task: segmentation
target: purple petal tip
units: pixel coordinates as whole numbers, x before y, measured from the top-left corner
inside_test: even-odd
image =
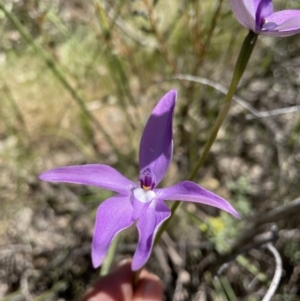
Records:
[[[150,170],[156,178],[156,185],[161,181],[169,166],[172,155],[173,148],[172,137],[172,126],[173,116],[177,93],[176,90],[171,90],[162,97],[153,110],[148,120],[141,138],[139,156],[140,171],[144,171],[146,169]]]

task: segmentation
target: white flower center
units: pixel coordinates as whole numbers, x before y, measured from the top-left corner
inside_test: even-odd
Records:
[[[150,190],[146,191],[142,188],[137,188],[133,190],[133,194],[136,199],[143,203],[147,203],[154,199],[156,195],[154,191]]]

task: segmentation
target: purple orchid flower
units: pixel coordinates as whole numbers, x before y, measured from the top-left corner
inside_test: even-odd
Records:
[[[300,33],[300,10],[292,10],[292,9],[274,12],[273,7],[272,0],[229,0],[230,4],[235,15],[238,20],[243,26],[256,33],[260,34],[284,37],[291,36]]]
[[[78,166],[66,166],[47,171],[41,174],[39,178],[45,181],[56,182],[64,182],[95,186],[117,192],[117,194],[104,201],[99,207],[97,211],[92,247],[92,261],[95,268],[101,265],[105,257],[109,247],[116,234],[129,227],[136,222],[139,234],[139,239],[132,263],[132,270],[139,270],[147,261],[151,253],[156,232],[162,223],[171,216],[171,212],[164,200],[176,201],[175,200],[196,202],[216,207],[226,211],[235,216],[240,217],[235,209],[224,199],[190,181],[184,181],[167,188],[156,188],[163,178],[169,166],[173,151],[172,132],[172,121],[176,98],[176,91],[172,90],[161,99],[154,109],[146,125],[141,139],[139,155],[140,173],[138,178],[139,184],[128,179],[113,168],[107,165],[93,164]]]

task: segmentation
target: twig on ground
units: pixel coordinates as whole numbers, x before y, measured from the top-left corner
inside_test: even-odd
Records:
[[[182,267],[183,265],[183,261],[181,257],[178,253],[175,247],[175,245],[173,241],[171,239],[169,235],[165,232],[162,235],[162,239],[166,245],[167,251],[170,258],[174,265],[179,266],[177,267]]]
[[[246,119],[251,120],[251,119],[268,117],[273,116],[289,113],[296,112],[300,110],[300,105],[295,105],[297,106],[294,106],[283,108],[267,111],[262,112],[258,112],[256,115],[248,114],[246,115]]]
[[[219,276],[228,268],[229,264],[229,262],[237,258],[237,257],[250,251],[251,249],[258,248],[268,243],[275,241],[278,237],[277,232],[278,230],[276,225],[273,225],[271,231],[266,232],[256,236],[253,238],[254,242],[254,243],[245,247],[244,247],[233,254],[231,256],[228,260],[228,261],[221,265],[217,272],[218,277]]]
[[[26,270],[22,275],[21,277],[20,284],[21,291],[22,295],[26,301],[30,301],[34,299],[32,297],[29,290],[28,279],[30,275],[30,271],[28,270]]]
[[[186,300],[185,296],[187,293],[185,288],[184,285],[189,283],[191,280],[191,275],[185,270],[186,264],[186,246],[185,242],[181,242],[180,245],[180,252],[181,264],[179,267],[178,275],[177,277],[176,286],[174,294],[173,301],[182,300]]]
[[[283,219],[290,215],[297,214],[298,214],[300,207],[300,197],[296,199],[272,210],[266,213],[264,213],[255,218],[253,223],[256,225],[262,225],[270,222],[274,222],[280,220],[278,219]]]
[[[167,256],[163,248],[159,245],[157,245],[154,249],[154,254],[160,266],[164,273],[164,283],[166,286],[171,282],[172,278],[172,270],[169,264],[168,263]]]
[[[198,83],[209,86],[220,92],[225,95],[228,93],[228,89],[220,84],[206,78],[198,77],[186,74],[177,74],[170,79],[172,80],[174,79],[192,81]],[[253,107],[246,101],[238,96],[235,95],[231,98],[235,101],[240,105],[249,111],[255,116],[257,116],[257,118],[259,118],[259,114],[260,112]]]
[[[275,260],[275,264],[276,264],[274,276],[272,280],[271,284],[266,294],[262,300],[263,301],[270,301],[278,287],[281,278],[282,272],[282,261],[279,253],[275,247],[270,243],[269,242],[266,246],[269,251],[273,254]]]
[[[261,214],[254,218],[252,222],[248,222],[246,227],[241,231],[242,234],[235,240],[231,246],[231,252],[221,255],[210,253],[207,257],[202,260],[199,265],[199,269],[203,271],[211,268],[215,268],[234,259],[238,255],[243,253],[247,251],[251,248],[256,247],[269,242],[275,240],[277,236],[277,231],[273,231],[272,228],[271,236],[263,237],[265,236],[258,236],[258,228],[263,225],[273,222],[277,222],[288,217],[298,214],[300,207],[300,197],[288,203],[276,208],[266,213]],[[247,246],[256,236],[259,238],[253,245]]]
[[[300,105],[299,105],[283,108],[267,111],[260,112],[252,106],[246,101],[240,97],[234,95],[232,99],[238,103],[240,105],[252,113],[246,115],[246,120],[252,120],[252,119],[268,117],[284,114],[295,112],[299,111],[300,109]],[[191,81],[195,82],[212,87],[216,90],[226,95],[228,91],[228,89],[220,84],[206,78],[198,77],[186,74],[178,74],[171,78],[173,79],[177,79]]]

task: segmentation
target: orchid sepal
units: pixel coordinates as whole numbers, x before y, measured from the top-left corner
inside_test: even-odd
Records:
[[[271,0],[229,0],[232,9],[237,19],[243,26],[257,34],[282,37],[286,37],[294,35],[300,32],[300,10],[290,9],[274,12],[273,4]]]
[[[237,217],[238,213],[234,209],[227,201],[206,190],[193,182],[185,181],[168,188],[156,188],[166,172],[169,166],[173,151],[172,130],[172,122],[176,100],[176,91],[170,90],[158,103],[154,109],[146,125],[141,139],[139,156],[140,162],[140,173],[138,178],[139,184],[128,179],[110,166],[98,164],[90,164],[78,166],[66,166],[47,171],[40,175],[41,180],[52,182],[62,182],[100,187],[118,193],[101,203],[97,211],[92,246],[92,261],[95,268],[101,265],[115,236],[121,231],[136,223],[139,234],[139,239],[132,263],[132,270],[138,270],[145,265],[151,254],[156,234],[163,222],[171,216],[171,212],[164,200],[179,200],[197,202],[213,206],[224,210]]]

